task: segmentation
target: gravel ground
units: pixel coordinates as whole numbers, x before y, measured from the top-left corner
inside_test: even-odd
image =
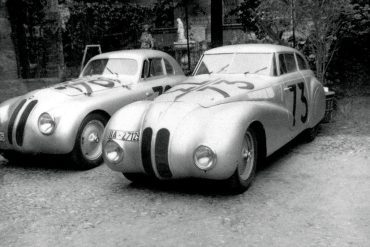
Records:
[[[228,195],[222,192],[221,185],[204,181],[186,181],[163,183],[132,184],[120,174],[112,172],[104,165],[89,171],[73,171],[60,168],[63,164],[54,164],[42,161],[35,163],[28,161],[18,165],[7,163],[0,158],[0,246],[370,246],[370,97],[358,97],[339,101],[338,112],[331,124],[323,124],[318,137],[312,143],[304,144],[295,140],[270,158],[266,167],[258,172],[254,183],[248,191],[240,195]]]

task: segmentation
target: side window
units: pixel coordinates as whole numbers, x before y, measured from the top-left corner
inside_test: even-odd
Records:
[[[300,70],[307,70],[308,68],[307,64],[305,60],[300,54],[296,53],[297,61],[298,61],[298,65]]]
[[[150,59],[150,76],[157,76],[164,75],[164,73],[162,65],[162,58],[152,58],[154,59]]]
[[[169,61],[168,61],[165,59],[164,59],[166,71],[167,73],[167,75],[172,75],[174,74],[174,70],[172,66]]]
[[[145,78],[149,77],[149,64],[148,60],[145,60],[143,64],[142,75],[142,76],[140,77]]]
[[[287,69],[284,57],[284,54],[279,54],[278,59],[279,57],[279,67],[280,75],[285,74],[287,73]]]
[[[287,53],[285,54],[284,55],[286,64],[287,72],[288,73],[292,72],[297,71],[296,60],[295,62],[294,54],[292,53]]]

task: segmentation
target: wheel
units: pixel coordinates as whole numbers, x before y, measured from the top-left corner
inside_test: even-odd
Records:
[[[136,182],[145,180],[146,177],[145,174],[139,173],[127,173],[123,172],[122,174],[129,180],[133,182]]]
[[[319,125],[314,126],[313,128],[309,128],[303,131],[302,136],[304,142],[309,143],[307,142],[312,142],[316,137],[318,133]]]
[[[237,167],[234,174],[228,179],[229,187],[233,193],[241,193],[247,190],[251,184],[254,178],[259,157],[258,153],[258,149],[257,136],[253,129],[249,128],[246,132],[243,138],[242,145],[240,153],[240,162]]]
[[[78,130],[74,146],[71,157],[73,162],[76,168],[85,170],[93,168],[99,165],[103,162],[102,155],[102,137],[104,129],[108,121],[108,118],[100,114],[96,113],[92,113],[87,116],[82,122]]]

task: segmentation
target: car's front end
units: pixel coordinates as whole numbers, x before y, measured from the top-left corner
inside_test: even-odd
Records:
[[[61,118],[68,114],[58,106],[65,105],[69,97],[59,93],[53,93],[52,89],[45,89],[29,93],[20,97],[3,102],[0,106],[0,150],[5,151],[12,150],[27,153],[45,153],[60,154],[70,152],[73,141],[69,138],[70,134],[60,126],[71,120]]]
[[[229,125],[231,115],[221,114],[215,117],[214,112],[222,111],[223,106],[210,111],[196,104],[177,102],[163,102],[154,104],[145,101],[132,104],[117,112],[107,125],[103,138],[103,156],[107,165],[113,170],[125,173],[141,173],[161,179],[169,179],[189,177],[216,179],[225,179],[231,176],[237,164],[238,144],[233,142],[237,139],[239,130],[224,127]],[[126,121],[128,116],[131,121]]]

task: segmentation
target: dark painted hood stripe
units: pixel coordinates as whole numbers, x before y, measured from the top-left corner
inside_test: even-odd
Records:
[[[16,141],[19,146],[22,146],[23,144],[24,132],[27,120],[31,112],[36,105],[38,101],[36,100],[34,100],[29,103],[23,112],[19,121],[18,125],[16,129]]]
[[[26,99],[23,99],[16,108],[13,113],[9,121],[8,128],[7,137],[8,135],[8,140],[11,145],[13,144],[12,135],[16,118],[19,112],[23,106],[26,102]]]
[[[147,174],[151,176],[155,176],[151,160],[151,146],[152,136],[153,132],[151,128],[146,128],[145,130],[144,128],[141,146],[141,156],[143,164],[144,169]]]
[[[170,137],[170,132],[166,129],[160,129],[157,134],[156,138],[155,147],[155,161],[157,166],[157,170],[160,176],[166,178],[170,178],[172,177],[172,173],[169,167],[168,156],[169,141]]]

